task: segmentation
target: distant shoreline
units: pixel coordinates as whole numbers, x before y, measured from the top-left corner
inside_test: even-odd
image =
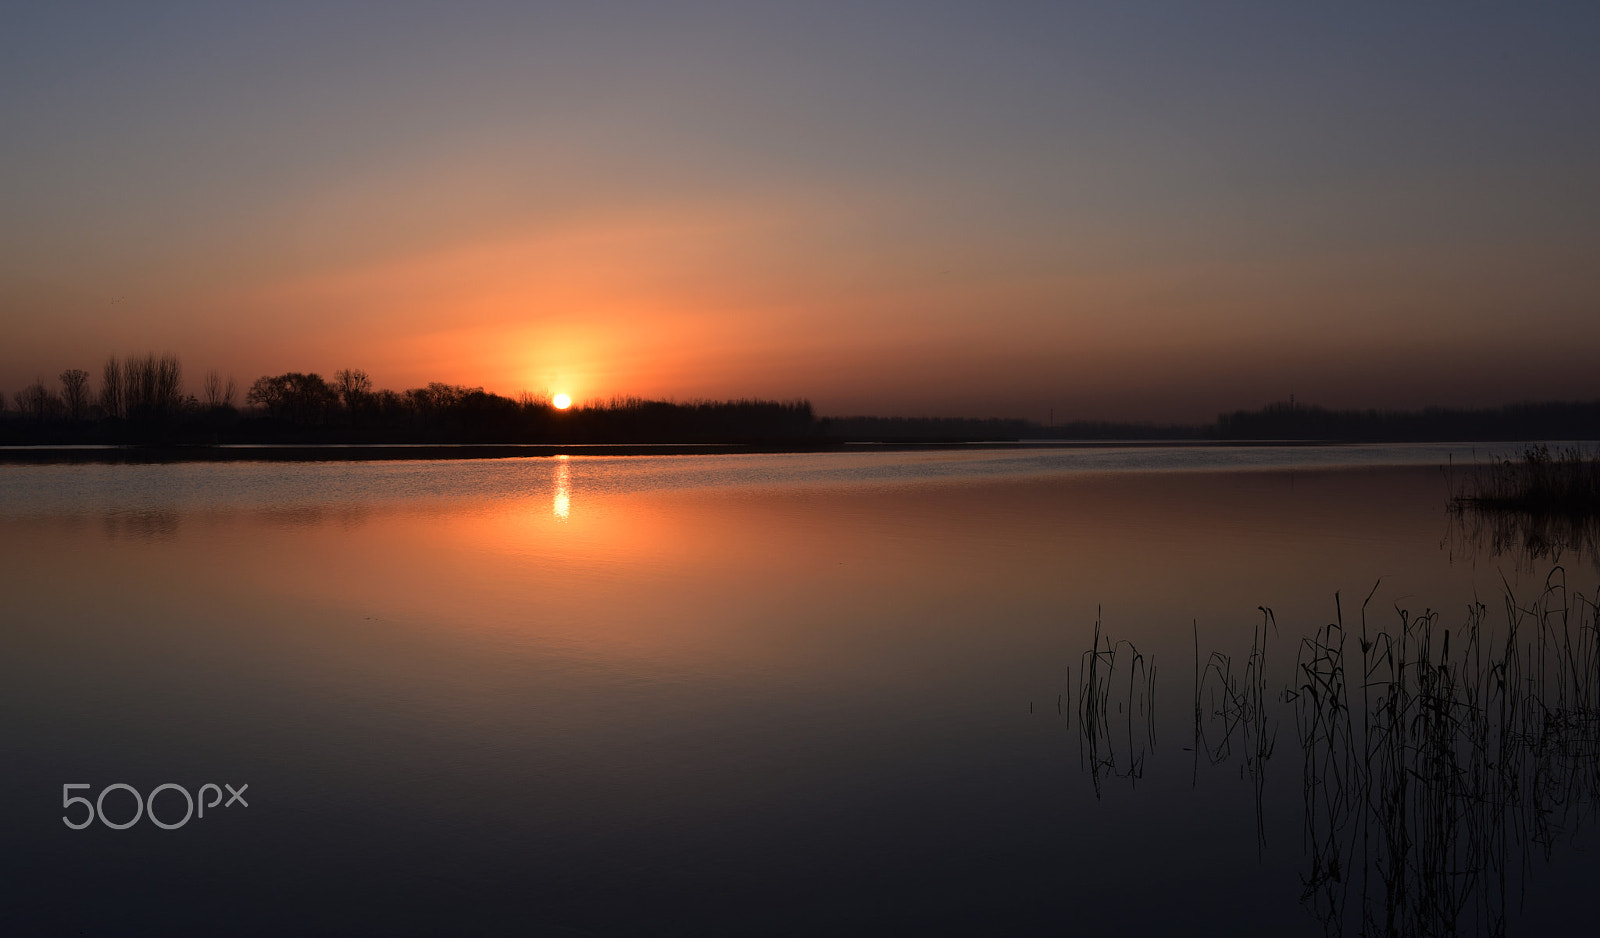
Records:
[[[514,400],[478,388],[435,383],[401,392],[374,389],[364,371],[340,370],[331,384],[316,374],[293,372],[257,379],[239,407],[235,385],[210,371],[203,386],[204,401],[183,393],[180,364],[175,356],[153,354],[106,361],[99,395],[90,394],[90,374],[75,368],[62,373],[60,394],[39,379],[14,395],[12,410],[0,395],[0,451],[2,462],[286,460],[472,458],[576,452],[611,454],[846,451],[853,447],[911,447],[1157,445],[1326,445],[1357,442],[1564,441],[1600,439],[1600,400],[1527,402],[1474,411],[1432,407],[1418,411],[1336,411],[1291,400],[1224,414],[1209,424],[1159,424],[1080,419],[1044,423],[1018,418],[818,416],[809,400],[653,400],[626,396],[584,405],[526,394]]]
[[[900,442],[820,442],[807,445],[754,443],[451,444],[286,444],[64,445],[0,446],[0,465],[89,464],[158,464],[204,462],[370,462],[416,460],[467,460],[570,456],[725,455],[935,451],[1241,447],[1293,448],[1359,445],[1408,445],[1404,443],[1351,440],[1178,440],[1051,440]],[[1468,447],[1506,441],[1447,441]]]

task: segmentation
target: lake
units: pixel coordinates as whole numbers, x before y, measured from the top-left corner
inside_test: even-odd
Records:
[[[1398,855],[1372,846],[1388,828],[1361,821],[1376,799],[1325,793],[1334,723],[1307,723],[1303,639],[1340,617],[1354,636],[1363,603],[1372,632],[1433,610],[1460,648],[1473,601],[1486,604],[1485,635],[1509,629],[1503,601],[1565,603],[1580,631],[1598,579],[1593,557],[1510,550],[1445,510],[1453,486],[1484,446],[1164,447],[354,462],[0,466],[0,586],[6,651],[0,669],[4,753],[0,930],[8,934],[1043,934],[1358,933],[1360,921],[1407,921],[1417,902],[1455,902],[1462,931],[1546,934],[1587,924],[1596,874],[1594,734],[1584,722],[1546,772],[1492,804],[1494,815],[1538,821],[1486,828],[1467,814],[1432,813],[1420,780],[1412,791],[1416,844]],[[1432,856],[1487,859],[1484,873],[1423,868]],[[1594,702],[1585,695],[1561,711],[1575,728]],[[1261,667],[1250,673],[1252,643],[1266,641]]]

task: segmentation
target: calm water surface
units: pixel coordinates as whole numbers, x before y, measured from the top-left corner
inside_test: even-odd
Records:
[[[1302,774],[1288,715],[1261,791],[1237,761],[1197,760],[1192,744],[1195,644],[1245,660],[1265,605],[1278,622],[1267,666],[1276,692],[1292,681],[1296,642],[1376,589],[1370,615],[1433,609],[1454,626],[1474,598],[1538,594],[1552,564],[1500,556],[1449,522],[1445,462],[1471,462],[1468,446],[1287,449],[1174,449],[683,457],[583,457],[451,462],[0,467],[0,591],[3,615],[0,928],[8,934],[722,934],[1143,932],[1323,934],[1305,892]],[[1131,641],[1156,668],[1153,734],[1134,779],[1126,761],[1096,786],[1072,715],[1097,617],[1104,635]],[[1517,867],[1509,931],[1529,934],[1588,921],[1597,842],[1581,823]],[[87,782],[91,796],[120,781],[147,795],[159,785],[248,784],[247,806],[216,807],[180,828],[67,829],[61,786]],[[1570,587],[1594,594],[1594,564],[1564,557]],[[133,796],[113,791],[103,805],[118,820],[134,814]],[[184,799],[168,792],[161,816],[181,816]]]

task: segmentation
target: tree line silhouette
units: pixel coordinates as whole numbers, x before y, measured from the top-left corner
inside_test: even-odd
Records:
[[[559,411],[546,396],[525,392],[514,399],[473,387],[436,382],[402,391],[375,388],[366,371],[341,368],[330,381],[315,373],[290,372],[257,378],[242,394],[233,377],[209,369],[201,378],[197,394],[185,392],[183,364],[172,353],[107,358],[96,382],[88,371],[67,368],[53,385],[40,378],[7,398],[0,393],[0,444],[247,443],[755,443],[806,447],[856,441],[901,444],[1040,440],[1169,441],[1503,441],[1600,439],[1600,402],[1530,403],[1475,410],[1432,408],[1420,411],[1337,411],[1290,402],[1221,414],[1211,425],[1083,421],[1052,425],[1017,419],[914,418],[859,416],[819,418],[806,400],[661,401],[625,396]]]
[[[672,402],[625,397],[560,411],[547,396],[525,392],[514,399],[473,387],[436,382],[402,391],[375,388],[367,372],[341,368],[330,381],[315,373],[291,372],[257,378],[241,396],[234,378],[211,369],[202,377],[198,396],[185,391],[182,365],[177,355],[149,353],[105,360],[97,387],[86,370],[68,369],[58,376],[59,388],[38,379],[6,400],[0,394],[0,442],[12,444],[129,443],[700,443],[743,442],[793,443],[816,438],[819,424],[808,401],[749,400]]]
[[[1225,440],[1338,440],[1377,442],[1583,440],[1600,439],[1600,402],[1528,402],[1487,409],[1457,409],[1433,407],[1418,411],[1335,410],[1295,403],[1292,398],[1254,411],[1240,411],[1219,415],[1213,438]]]

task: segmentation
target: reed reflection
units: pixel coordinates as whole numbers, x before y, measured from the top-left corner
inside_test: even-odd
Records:
[[[1480,559],[1509,559],[1518,572],[1531,573],[1546,564],[1570,563],[1576,567],[1586,566],[1600,568],[1600,516],[1478,509],[1469,507],[1450,511],[1447,532],[1441,545],[1453,560],[1475,563]]]
[[[1152,659],[1148,659],[1128,640],[1115,641],[1102,636],[1101,623],[1097,616],[1092,647],[1082,655],[1077,706],[1081,763],[1091,772],[1096,798],[1102,795],[1102,778],[1126,778],[1132,786],[1143,777],[1147,753],[1155,747],[1154,689],[1156,669]],[[1071,713],[1063,713],[1069,723]],[[1070,693],[1070,668],[1067,675]]]

